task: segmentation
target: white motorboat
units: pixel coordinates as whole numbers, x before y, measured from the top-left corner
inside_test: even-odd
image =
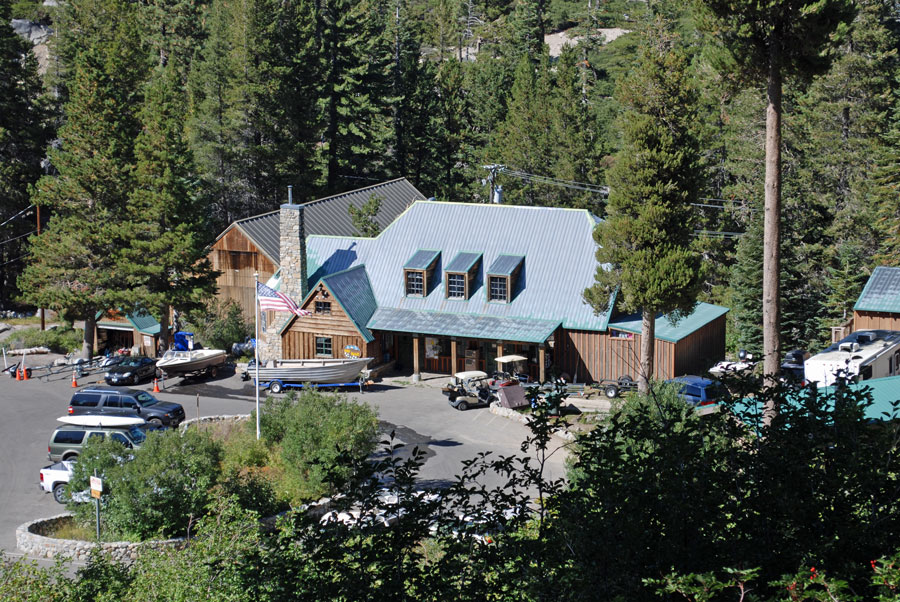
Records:
[[[156,364],[157,368],[168,376],[175,375],[183,375],[204,372],[215,378],[219,367],[226,362],[226,351],[217,349],[195,349],[186,351],[176,350],[166,351],[162,358]]]
[[[308,383],[323,384],[346,383],[357,380],[359,375],[374,358],[360,358],[340,359],[322,358],[324,359],[305,359],[271,360],[259,368],[259,381],[264,382],[280,381],[282,383]],[[248,368],[247,372],[250,378],[256,378],[256,368]]]

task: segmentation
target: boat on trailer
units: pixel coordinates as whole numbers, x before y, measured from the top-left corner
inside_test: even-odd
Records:
[[[258,368],[259,383],[276,393],[280,392],[286,384],[345,384],[358,381],[361,374],[373,358],[336,358],[271,360]],[[250,378],[255,379],[257,375],[255,368],[249,368],[247,372]]]
[[[157,363],[157,368],[168,376],[201,373],[207,373],[211,378],[217,375],[219,367],[226,362],[226,354],[225,350],[211,349],[178,350],[174,349],[165,352],[163,356]]]

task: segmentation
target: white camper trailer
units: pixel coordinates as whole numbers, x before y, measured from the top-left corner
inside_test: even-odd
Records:
[[[836,382],[839,373],[844,373],[847,378],[859,381],[896,375],[900,375],[900,332],[885,330],[864,330],[853,333],[804,362],[805,379],[810,382],[815,382],[819,387],[830,386]]]

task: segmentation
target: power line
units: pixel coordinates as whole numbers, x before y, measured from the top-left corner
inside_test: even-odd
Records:
[[[34,207],[33,203],[27,207],[8,219],[2,223],[0,223],[0,227],[1,227],[7,224],[14,219],[15,219],[20,216],[27,211]]]
[[[29,256],[30,252],[25,254],[1,264],[0,263],[0,267],[2,267],[20,260],[25,258]]]
[[[6,244],[14,241],[31,235],[32,234],[36,233],[36,230],[32,230],[32,231],[22,235],[12,238],[8,239],[4,241],[0,241],[0,245]]]

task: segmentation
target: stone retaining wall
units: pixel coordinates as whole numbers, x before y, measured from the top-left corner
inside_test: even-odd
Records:
[[[240,415],[223,415],[205,416],[198,418],[187,419],[180,424],[180,428],[184,429],[190,425],[216,422],[235,423],[248,419],[251,414],[242,414]]]
[[[99,544],[92,542],[78,540],[58,539],[45,536],[44,534],[52,531],[63,521],[70,518],[72,514],[67,512],[62,514],[29,522],[19,526],[16,530],[17,549],[32,558],[49,558],[66,557],[76,561],[86,561],[92,550],[98,547],[116,561],[130,563],[136,559],[141,550],[172,547],[180,549],[187,545],[184,537],[166,540],[154,540],[142,542],[103,542]]]

